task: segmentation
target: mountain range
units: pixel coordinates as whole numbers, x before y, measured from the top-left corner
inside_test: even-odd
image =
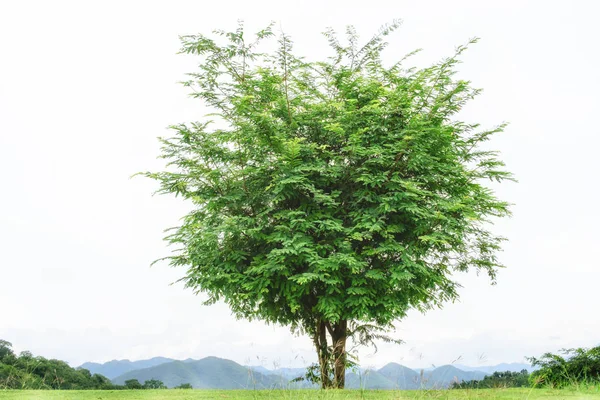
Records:
[[[110,379],[116,378],[118,376],[134,370],[149,368],[162,364],[175,361],[174,359],[162,357],[156,357],[150,359],[137,361],[121,360],[114,360],[101,364],[99,363],[87,362],[83,364],[78,368],[88,369],[92,374],[98,373]]]
[[[98,373],[110,378],[114,384],[124,384],[125,380],[136,379],[142,383],[147,380],[158,379],[171,388],[187,382],[195,388],[212,389],[240,389],[286,387],[315,387],[307,382],[290,382],[294,379],[305,375],[305,368],[280,368],[272,370],[261,366],[243,366],[233,361],[214,357],[207,357],[199,360],[187,359],[183,361],[160,357],[137,361],[115,360],[104,363],[85,363],[78,367],[87,369],[92,373]],[[379,369],[370,369],[346,372],[346,387],[350,389],[364,388],[369,389],[403,389],[444,388],[457,381],[479,380],[496,371],[519,371],[523,369],[532,370],[530,365],[517,363],[492,366],[472,367],[457,365],[447,365],[425,370],[415,370],[396,363],[390,363]]]
[[[208,357],[200,360],[172,361],[151,367],[129,371],[111,380],[113,383],[123,385],[126,380],[135,379],[141,382],[152,379],[157,379],[163,382],[166,386],[171,388],[188,382],[195,388],[206,389],[234,389],[269,388],[285,386],[287,379],[282,379],[274,375],[264,375],[232,361],[213,357]]]

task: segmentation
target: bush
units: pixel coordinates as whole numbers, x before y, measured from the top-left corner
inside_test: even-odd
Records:
[[[535,386],[549,385],[553,387],[562,387],[584,383],[600,383],[600,346],[587,349],[583,348],[569,349],[564,349],[560,351],[561,355],[549,353],[545,353],[539,358],[532,357],[528,359],[534,367],[539,367],[540,369],[531,374],[530,381]]]

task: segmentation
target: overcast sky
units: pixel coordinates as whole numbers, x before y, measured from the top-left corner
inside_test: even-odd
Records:
[[[600,68],[598,15],[600,7],[595,0],[535,1],[292,1],[47,1],[1,0],[0,15],[0,337],[13,343],[16,350],[67,360],[72,366],[88,361],[164,356],[178,358],[217,356],[252,364],[298,366],[314,361],[311,341],[289,335],[287,328],[235,320],[224,305],[203,307],[200,299],[173,282],[185,271],[149,263],[169,253],[162,240],[162,229],[175,225],[187,207],[170,197],[150,196],[157,184],[142,178],[129,179],[137,171],[161,169],[156,137],[168,135],[167,125],[203,118],[203,106],[176,83],[195,67],[196,59],[176,54],[179,46],[178,36],[232,27],[242,18],[253,31],[273,20],[295,39],[297,52],[316,59],[328,53],[321,32],[330,25],[340,30],[352,23],[366,37],[392,18],[403,18],[403,27],[393,36],[386,58],[392,60],[417,47],[426,49],[413,63],[423,66],[451,54],[456,46],[477,35],[482,40],[467,52],[459,73],[485,92],[464,111],[463,118],[490,126],[509,120],[510,128],[493,142],[520,183],[499,186],[497,195],[515,204],[513,217],[493,229],[509,239],[501,258],[508,268],[500,272],[496,287],[485,276],[461,275],[461,301],[424,315],[415,312],[397,324],[396,336],[407,342],[401,346],[381,346],[379,352],[362,351],[361,364],[378,367],[392,360],[413,367],[446,364],[463,357],[458,363],[476,365],[512,362],[564,347],[597,345],[600,341],[598,169]]]

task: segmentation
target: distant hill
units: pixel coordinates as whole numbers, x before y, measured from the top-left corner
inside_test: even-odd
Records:
[[[346,372],[346,388],[351,389],[357,389],[361,388],[368,389],[397,389],[393,381],[385,377],[378,371],[369,369],[359,373],[353,372]]]
[[[112,380],[118,376],[130,371],[147,368],[174,361],[173,359],[162,357],[156,357],[150,359],[137,361],[123,360],[114,360],[101,364],[99,363],[87,362],[78,367],[89,370],[93,374],[97,373],[103,375]]]
[[[266,368],[262,366],[246,366],[249,368],[254,371],[258,372],[265,375],[272,375],[277,373],[277,370],[271,370]]]
[[[382,389],[390,389],[411,390],[425,388],[429,389],[434,388],[446,388],[456,381],[461,382],[476,379],[483,379],[487,374],[480,371],[464,371],[449,365],[439,367],[429,371],[423,371],[423,374],[407,367],[396,363],[390,363],[376,371],[370,369],[359,374],[353,373],[347,373],[346,377],[348,388]]]
[[[402,389],[416,389],[420,388],[420,373],[416,372],[416,371],[402,365],[395,363],[390,363],[378,370],[379,373],[393,383],[395,388]]]
[[[369,369],[358,372],[348,371],[346,374],[346,388],[351,389],[379,389],[384,390],[389,389],[412,390],[424,388],[446,388],[456,381],[461,382],[475,379],[480,380],[488,374],[481,371],[464,371],[453,366],[449,365],[439,367],[429,371],[423,371],[423,375],[419,372],[405,366],[395,363],[390,363],[378,370]],[[266,374],[273,375],[283,378],[290,380],[298,376],[302,376],[305,370],[300,368],[298,369],[283,369],[269,370],[263,367],[248,367],[253,368],[257,371],[262,371]],[[296,387],[311,387],[311,384],[305,383],[292,385]]]
[[[115,360],[103,364],[95,363],[84,363],[81,367],[108,377],[115,383],[122,384],[128,379],[138,379],[141,383],[149,379],[160,379],[170,388],[187,382],[198,388],[216,388],[224,389],[284,386],[303,388],[316,387],[307,381],[290,383],[293,379],[305,376],[306,368],[279,368],[271,370],[261,366],[243,366],[232,361],[213,357],[196,360],[190,358],[180,361],[162,357],[158,357],[147,360],[134,361],[124,360]],[[444,388],[456,381],[480,380],[496,371],[509,371],[518,372],[524,369],[533,370],[530,365],[521,363],[505,363],[492,366],[471,367],[460,365],[448,365],[425,369],[412,369],[396,363],[389,363],[379,370],[369,369],[358,372],[348,371],[346,375],[346,388],[390,389]]]
[[[454,382],[458,382],[483,379],[488,374],[480,371],[464,371],[452,365],[445,365],[424,373],[423,386],[429,388],[444,388],[449,386]]]
[[[501,364],[490,366],[483,366],[473,367],[462,365],[454,365],[458,368],[465,371],[481,371],[486,373],[491,374],[498,371],[499,372],[511,371],[512,372],[519,372],[524,369],[530,372],[536,370],[530,364],[520,363],[501,363]]]
[[[173,361],[148,368],[130,371],[117,377],[111,381],[116,384],[124,384],[125,380],[136,379],[142,383],[147,380],[158,379],[170,388],[189,382],[194,388],[211,389],[242,389],[278,387],[287,384],[287,379],[282,379],[276,376],[263,374],[229,360],[222,359],[215,357],[208,357],[203,359],[194,361]]]
[[[306,372],[306,368],[279,368],[272,370],[266,368],[262,366],[250,366],[246,367],[265,375],[269,375],[281,377],[286,379],[291,380],[296,378],[305,376]]]

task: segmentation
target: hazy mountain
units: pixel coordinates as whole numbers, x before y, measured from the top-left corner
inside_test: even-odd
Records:
[[[277,370],[271,370],[266,368],[262,366],[247,366],[247,368],[249,368],[255,371],[265,375],[269,375],[276,374],[277,372]]]
[[[480,371],[464,371],[449,365],[439,367],[429,371],[423,371],[423,376],[421,373],[396,363],[390,363],[376,371],[370,369],[359,374],[351,373],[346,373],[347,387],[352,389],[356,388],[373,389],[395,389],[406,390],[426,388],[446,388],[454,382],[466,381],[475,379],[480,380],[487,374]]]
[[[398,388],[393,381],[384,376],[378,371],[369,369],[359,373],[353,372],[346,372],[346,388],[351,389],[357,389],[361,388],[368,389],[396,389]]]
[[[307,368],[279,368],[275,370],[276,373],[289,378],[290,379],[294,379],[298,377],[305,376],[307,371]]]
[[[254,371],[261,373],[265,375],[275,375],[285,377],[291,379],[293,379],[300,376],[304,376],[306,373],[306,368],[283,368],[269,369],[265,367],[261,366],[245,366]]]
[[[279,368],[271,370],[261,366],[248,366],[248,368],[254,371],[273,378],[276,378],[281,385],[286,387],[298,389],[307,388],[316,388],[319,386],[303,379],[295,381],[298,378],[305,378],[307,370],[306,368]]]
[[[501,364],[490,366],[483,366],[473,367],[462,365],[456,364],[455,366],[460,369],[466,371],[480,371],[485,372],[491,374],[494,372],[506,372],[504,371],[519,372],[524,369],[530,372],[536,370],[530,364],[520,363],[501,363]]]
[[[105,376],[110,379],[112,379],[127,372],[135,370],[153,367],[165,363],[174,361],[173,359],[161,357],[156,357],[151,359],[135,361],[125,360],[114,360],[101,364],[100,363],[86,362],[77,368],[83,368],[88,370],[93,374],[97,373]]]
[[[480,380],[489,374],[479,371],[464,371],[452,365],[445,365],[424,373],[423,386],[429,388],[446,388],[454,382],[468,381],[473,380]]]
[[[95,363],[84,363],[81,367],[108,377],[115,383],[122,384],[128,379],[138,379],[141,383],[149,379],[160,379],[170,388],[188,382],[197,388],[220,388],[224,389],[283,386],[294,387],[316,387],[307,381],[290,383],[293,379],[305,376],[306,368],[285,368],[269,369],[262,366],[243,366],[232,361],[213,357],[196,360],[190,358],[180,361],[162,357],[158,357],[147,360],[134,361],[124,360],[115,360],[103,364]],[[410,389],[447,387],[456,381],[482,380],[484,376],[497,371],[509,371],[534,370],[530,365],[521,363],[505,363],[492,366],[471,367],[462,365],[446,365],[441,367],[415,370],[396,363],[390,363],[378,370],[348,371],[346,375],[346,387],[351,388],[382,389]]]
[[[378,370],[378,372],[392,382],[396,388],[403,389],[418,389],[420,386],[420,373],[416,372],[416,371],[402,365],[395,363],[390,363]]]
[[[214,357],[208,357],[203,359],[194,361],[173,361],[148,368],[130,371],[113,379],[113,383],[121,384],[130,379],[137,379],[140,383],[152,379],[158,379],[170,388],[189,382],[194,388],[211,389],[236,389],[269,388],[286,384],[288,379],[282,379],[272,375],[266,375],[231,361]]]

